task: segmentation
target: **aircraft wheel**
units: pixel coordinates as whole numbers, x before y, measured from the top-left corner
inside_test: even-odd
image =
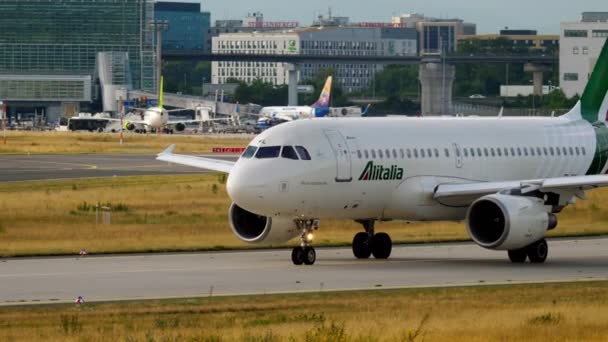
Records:
[[[372,253],[376,259],[386,259],[390,256],[392,249],[392,241],[389,235],[385,233],[378,233],[374,235],[371,248]]]
[[[304,264],[308,265],[312,265],[315,263],[316,259],[316,252],[314,248],[312,247],[305,247],[303,250],[303,256]]]
[[[301,247],[297,247],[293,248],[291,256],[293,264],[296,265],[301,265],[303,264],[305,260],[304,249]]]
[[[372,252],[371,248],[370,237],[368,233],[362,232],[358,232],[355,236],[352,243],[352,248],[354,256],[359,259],[364,259],[369,258]]]
[[[537,241],[526,248],[528,257],[532,263],[544,263],[548,255],[548,245],[545,239],[540,239],[542,240]]]
[[[509,250],[508,253],[509,260],[513,263],[524,263],[528,257],[526,249],[520,249],[516,250]]]

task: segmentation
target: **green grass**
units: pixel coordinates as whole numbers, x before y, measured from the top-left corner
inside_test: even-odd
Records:
[[[73,132],[43,132],[9,131],[7,145],[0,144],[0,154],[29,154],[100,153],[147,153],[154,154],[160,152],[172,144],[176,144],[176,152],[183,153],[202,153],[211,152],[213,147],[246,147],[253,136],[218,135],[208,136],[195,135],[165,134],[160,135],[152,134],[147,135],[126,133],[124,137],[124,144],[120,144],[118,134]]]
[[[416,289],[300,294],[165,300],[95,304],[0,308],[0,340],[5,341],[158,341],[421,341],[519,341],[525,340],[552,341],[605,341],[608,331],[608,297],[604,295],[608,289],[608,282],[573,283],[450,288]]]
[[[171,176],[122,177],[90,179],[16,182],[2,183],[0,189],[0,256],[48,255],[57,254],[77,254],[83,247],[92,253],[179,251],[248,248],[253,246],[241,242],[232,233],[228,225],[227,212],[230,202],[225,190],[225,175],[181,175]],[[597,204],[605,203],[608,197],[608,189],[589,192],[590,199],[568,208],[559,216],[560,223],[557,229],[550,232],[550,236],[603,234],[608,233],[608,210]],[[451,222],[415,223],[396,221],[377,224],[377,230],[389,232],[395,242],[423,242],[467,240],[464,224]],[[349,245],[355,233],[362,229],[359,224],[349,221],[326,221],[321,222],[321,228],[316,235],[315,245]],[[96,205],[112,207],[112,224],[96,224]]]

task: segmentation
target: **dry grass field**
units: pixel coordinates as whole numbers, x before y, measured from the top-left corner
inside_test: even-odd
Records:
[[[0,341],[215,341],[325,341],[330,342],[355,341],[606,341],[608,334],[608,282],[603,282],[451,288],[279,295],[193,299],[95,304],[0,308]]]
[[[212,147],[245,147],[253,136],[222,135],[204,136],[172,134],[142,134],[124,133],[124,144],[119,144],[119,134],[113,134],[74,132],[42,132],[8,131],[7,145],[0,144],[0,154],[25,154],[29,153],[37,154],[74,153],[158,153],[173,143],[177,145],[176,151],[183,153],[200,153],[211,152]]]
[[[0,183],[0,256],[44,255],[53,254],[75,254],[84,248],[93,253],[198,250],[252,247],[241,242],[232,234],[227,221],[227,210],[230,202],[225,192],[224,177],[220,175],[184,175],[174,176],[119,177],[115,178]],[[550,235],[608,234],[608,208],[601,206],[608,200],[608,189],[589,192],[590,199],[569,208],[559,215],[560,224]],[[389,232],[395,242],[421,242],[468,239],[463,223],[427,223],[391,222],[378,224],[378,230]],[[317,245],[349,245],[355,233],[362,229],[358,224],[348,221],[323,221],[315,239]],[[94,207],[99,204],[113,207],[112,224],[96,224],[96,216]]]

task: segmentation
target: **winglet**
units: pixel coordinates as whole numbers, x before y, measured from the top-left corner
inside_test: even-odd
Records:
[[[164,155],[168,155],[172,154],[176,146],[177,145],[173,144],[166,149],[157,155],[160,156]]]

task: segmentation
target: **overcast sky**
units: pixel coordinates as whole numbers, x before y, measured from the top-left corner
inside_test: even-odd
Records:
[[[608,0],[602,0],[294,0],[162,0],[177,2],[193,2],[202,3],[203,10],[211,12],[212,21],[220,19],[241,19],[250,12],[261,11],[264,15],[266,21],[298,21],[303,25],[309,25],[318,13],[326,14],[330,6],[335,16],[349,16],[353,22],[367,21],[380,22],[389,22],[393,15],[416,12],[435,17],[458,17],[477,24],[477,33],[494,33],[507,26],[513,29],[534,29],[547,34],[559,34],[559,24],[563,21],[577,21],[583,11],[608,11]]]

